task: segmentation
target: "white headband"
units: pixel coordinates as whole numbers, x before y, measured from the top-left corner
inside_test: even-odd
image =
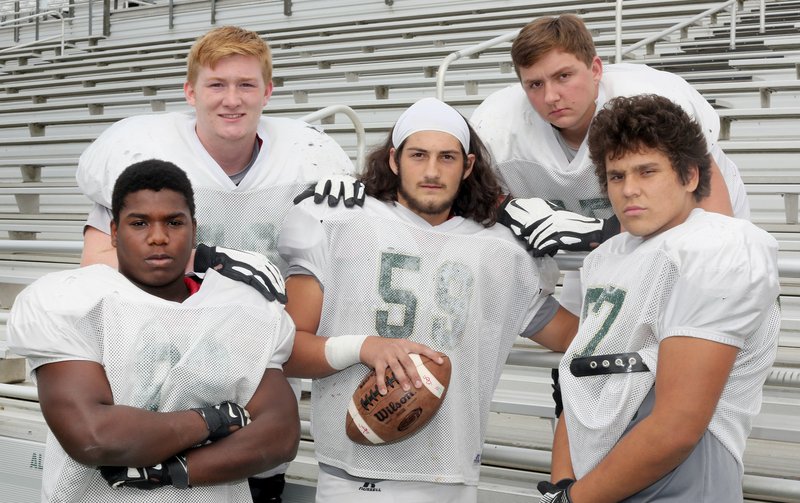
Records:
[[[469,153],[470,134],[468,126],[465,120],[455,109],[435,98],[423,98],[415,103],[402,114],[395,125],[392,135],[392,141],[394,148],[398,148],[410,135],[420,131],[438,131],[447,133],[459,140],[465,152]]]

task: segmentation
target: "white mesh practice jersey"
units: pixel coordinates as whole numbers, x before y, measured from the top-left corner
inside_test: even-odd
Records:
[[[582,143],[574,159],[570,162],[558,142],[557,133],[549,123],[540,117],[530,104],[521,85],[517,83],[494,93],[485,99],[472,115],[470,121],[491,152],[496,164],[496,172],[505,190],[516,197],[538,197],[559,203],[567,210],[594,217],[607,218],[613,214],[610,203],[602,193],[590,159],[586,138]],[[719,117],[705,99],[680,76],[652,69],[642,64],[624,64],[604,65],[597,101],[598,112],[609,99],[647,93],[662,95],[681,105],[684,110],[699,123],[705,134],[710,153],[719,166],[727,185],[735,217],[749,219],[749,203],[737,166],[718,148]]]
[[[228,400],[247,405],[267,368],[281,368],[291,352],[294,336],[294,325],[279,303],[266,301],[255,289],[209,270],[199,291],[181,303],[167,301],[143,292],[115,270],[102,264],[79,269],[50,274],[32,284],[17,297],[8,322],[8,345],[14,352],[28,358],[32,370],[44,364],[73,360],[93,361],[103,365],[116,404],[166,412],[212,405]],[[69,457],[50,432],[47,442],[42,485],[43,502],[176,502],[213,503],[218,501],[251,502],[248,484],[244,482],[180,490],[169,486],[148,492],[131,488],[111,489],[95,467],[83,465]]]
[[[612,238],[587,256],[582,272],[584,299],[579,332],[560,363],[560,377],[574,470],[579,479],[599,463],[616,444],[658,376],[657,365],[659,343],[668,337],[685,336],[704,339],[741,348],[708,429],[732,454],[741,466],[745,442],[750,430],[752,417],[760,410],[762,387],[776,354],[780,315],[778,304],[777,242],[769,234],[748,222],[696,209],[685,223],[646,240],[624,233]],[[574,357],[638,352],[651,371],[577,377],[570,372],[570,362]]]
[[[276,231],[292,203],[292,199],[310,183],[332,174],[351,173],[354,168],[349,158],[333,139],[303,122],[284,118],[262,117],[257,132],[263,143],[255,162],[239,185],[234,184],[204,148],[195,132],[195,116],[191,113],[167,113],[165,114],[136,116],[121,120],[106,130],[81,155],[77,175],[78,184],[85,195],[104,208],[110,208],[114,183],[121,172],[132,163],[152,158],[169,161],[186,171],[193,185],[197,207],[198,242],[257,251],[275,259]],[[107,233],[111,214],[107,212],[99,224],[90,217],[90,224]]]
[[[286,265],[277,252],[278,235],[283,219],[291,207],[293,198],[308,185],[300,182],[291,184],[267,187],[244,192],[240,191],[235,192],[204,187],[195,188],[197,231],[197,242],[263,253],[285,274]]]
[[[473,221],[455,217],[434,227],[403,206],[367,198],[363,208],[331,208],[308,201],[293,208],[288,214],[281,233],[279,251],[292,267],[297,265],[312,273],[320,282],[325,292],[318,335],[332,337],[348,334],[364,334],[410,339],[446,353],[453,363],[450,387],[441,408],[430,422],[412,436],[395,444],[366,446],[351,442],[344,432],[348,400],[369,368],[359,364],[314,382],[312,394],[312,429],[318,461],[343,469],[354,476],[385,479],[477,484],[481,453],[490,401],[513,341],[519,335],[531,335],[526,330],[553,290],[558,274],[553,259],[532,259],[507,229],[501,226],[486,228]]]

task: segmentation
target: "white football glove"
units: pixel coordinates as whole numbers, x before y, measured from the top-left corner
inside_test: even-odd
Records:
[[[527,243],[527,247],[534,257],[553,256],[558,250],[577,251],[588,251],[592,249],[591,243],[599,244],[619,232],[619,222],[615,216],[606,220],[588,217],[562,209],[551,202],[539,198],[513,199],[508,198],[502,205],[499,212],[498,222],[510,228],[517,237]]]
[[[265,256],[259,253],[199,244],[196,249],[194,263],[195,272],[203,273],[211,267],[224,276],[248,284],[260,292],[268,301],[276,301],[285,304],[287,300],[284,280],[278,268]]]
[[[348,175],[332,175],[332,176],[321,179],[312,187],[303,192],[294,199],[294,204],[298,203],[304,199],[313,195],[315,204],[320,204],[327,199],[329,206],[335,207],[341,199],[346,207],[352,207],[355,205],[363,206],[365,198],[365,186],[360,180]]]

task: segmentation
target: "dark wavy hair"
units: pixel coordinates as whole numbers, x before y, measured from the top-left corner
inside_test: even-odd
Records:
[[[637,152],[644,148],[659,150],[667,157],[684,185],[690,181],[691,168],[698,167],[698,185],[693,194],[696,202],[710,194],[710,158],[704,134],[699,124],[689,116],[679,105],[664,97],[651,94],[642,94],[635,96],[614,98],[607,103],[594,119],[589,130],[588,143],[590,156],[595,166],[595,172],[604,193],[608,191],[606,159],[618,159],[629,153]]]
[[[171,162],[155,159],[151,159],[132,164],[125,169],[116,180],[112,194],[112,216],[115,223],[119,224],[119,218],[127,195],[143,190],[159,191],[163,189],[171,190],[182,195],[186,201],[192,220],[195,215],[195,206],[193,189],[188,177],[184,171]]]
[[[476,132],[468,123],[470,138],[470,152],[476,156],[470,176],[463,180],[452,207],[453,213],[462,217],[472,219],[487,227],[493,226],[497,218],[497,207],[501,192],[499,184],[491,168],[491,156]],[[392,134],[391,130],[386,140],[368,154],[366,161],[366,169],[360,180],[366,185],[365,191],[369,195],[383,201],[397,201],[399,186],[399,178],[392,170],[389,164],[389,157],[392,146]],[[400,166],[400,159],[405,143],[404,141],[395,151],[395,162]],[[462,146],[465,170],[468,161]]]

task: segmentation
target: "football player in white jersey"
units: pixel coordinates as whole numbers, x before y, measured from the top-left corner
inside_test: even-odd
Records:
[[[266,300],[257,290],[208,268],[202,284],[184,276],[185,265],[193,249],[195,225],[192,187],[184,172],[169,162],[150,160],[134,164],[120,175],[113,194],[112,244],[117,251],[119,270],[101,264],[46,275],[25,289],[16,299],[8,322],[8,347],[27,358],[37,383],[41,409],[49,428],[42,483],[42,502],[252,502],[246,477],[293,459],[299,442],[299,421],[295,396],[280,368],[291,352],[295,327],[280,303]]]
[[[529,198],[505,205],[506,215],[500,218],[538,254],[551,254],[558,250],[587,250],[616,230],[605,221],[613,215],[608,199],[595,181],[586,141],[593,115],[611,98],[646,93],[662,95],[681,105],[701,125],[712,158],[710,195],[701,202],[703,209],[749,219],[749,203],[737,168],[718,146],[719,118],[707,101],[683,79],[676,75],[655,70],[640,64],[616,64],[604,66],[598,56],[590,33],[580,18],[570,13],[556,17],[542,17],[525,26],[512,44],[511,55],[520,82],[487,97],[471,116],[471,122],[492,153],[498,175],[506,193],[516,198]],[[561,303],[577,314],[580,304],[577,281],[566,281]]]
[[[609,239],[589,254],[581,271],[584,294],[580,328],[560,364],[564,413],[557,427],[552,475],[553,483],[541,483],[544,502],[742,502],[742,457],[751,422],[760,409],[763,384],[775,358],[780,321],[776,239],[747,221],[705,211],[699,205],[712,189],[708,151],[701,126],[669,99],[654,95],[613,98],[596,116],[587,142],[599,182],[626,232]]]
[[[76,177],[80,188],[95,204],[85,226],[82,264],[104,263],[115,266],[115,254],[110,242],[110,196],[116,178],[123,169],[134,162],[154,158],[170,161],[187,171],[195,190],[198,209],[198,242],[255,250],[268,255],[275,247],[277,230],[293,199],[311,183],[353,171],[353,163],[335,141],[308,124],[292,119],[261,116],[272,92],[272,64],[270,48],[257,33],[231,26],[211,30],[196,41],[187,58],[187,78],[184,88],[187,102],[195,109],[193,113],[170,113],[136,116],[123,119],[106,130],[81,155]],[[348,204],[353,203],[352,178],[347,187]],[[337,196],[340,190],[328,189]]]
[[[312,397],[312,429],[319,468],[317,502],[400,501],[475,502],[483,441],[491,398],[514,340],[521,334],[555,350],[562,350],[574,334],[576,318],[558,305],[551,295],[559,273],[551,257],[534,259],[504,226],[494,225],[500,189],[491,171],[489,155],[460,113],[433,97],[418,101],[401,115],[387,141],[370,154],[363,178],[368,195],[362,208],[332,208],[306,201],[289,211],[282,230],[278,249],[289,265],[287,310],[298,325],[296,343],[285,370],[288,374],[314,378]],[[408,353],[420,353],[440,362],[439,351],[449,355],[453,371],[445,400],[433,419],[410,437],[388,445],[366,446],[354,443],[344,434],[348,402],[359,381],[374,367],[379,373],[390,366],[406,390],[423,385]],[[378,382],[383,393],[387,383]]]
[[[169,113],[126,118],[107,129],[81,156],[77,173],[78,187],[95,203],[85,226],[82,265],[101,263],[116,266],[116,255],[110,241],[110,221],[111,191],[120,172],[133,162],[154,158],[171,161],[186,171],[194,187],[197,202],[198,242],[262,253],[284,269],[275,250],[280,225],[294,198],[311,183],[323,179],[336,183],[333,188],[321,181],[316,199],[320,199],[327,185],[333,196],[341,192],[346,204],[352,204],[355,196],[353,178],[340,176],[353,170],[353,163],[335,141],[307,124],[296,120],[263,116],[262,111],[272,92],[272,63],[270,48],[257,33],[236,27],[228,26],[210,30],[194,44],[187,58],[187,78],[184,88],[187,102],[195,108],[194,113]],[[252,482],[257,503],[280,503],[285,466],[270,480],[269,473]],[[292,383],[298,394],[300,383]]]

